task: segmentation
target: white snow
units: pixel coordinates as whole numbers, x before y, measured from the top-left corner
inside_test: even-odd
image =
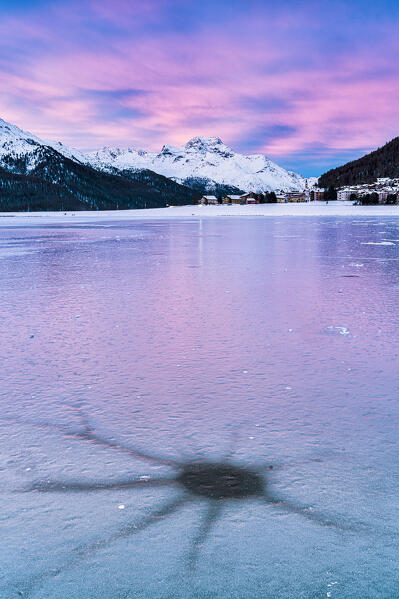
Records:
[[[42,147],[51,147],[63,155],[77,162],[87,163],[88,159],[83,153],[78,150],[65,146],[60,142],[55,142],[42,140],[29,132],[24,131],[15,125],[7,122],[0,118],[0,164],[4,157],[10,155],[15,159],[27,156],[27,170],[30,171],[35,167],[37,158],[36,151]]]
[[[179,218],[246,217],[317,217],[322,216],[345,217],[363,217],[367,216],[382,217],[399,217],[399,205],[354,206],[349,202],[331,202],[327,205],[323,202],[312,202],[310,203],[294,203],[247,205],[218,205],[214,206],[196,205],[140,210],[98,211],[62,212],[0,213],[0,227],[68,223],[80,223],[139,220],[149,220]]]
[[[305,179],[300,175],[286,170],[273,162],[263,154],[243,155],[235,152],[223,143],[219,137],[194,137],[182,147],[176,147],[168,145],[164,145],[160,153],[154,153],[135,149],[105,148],[88,156],[93,167],[102,168],[132,169],[136,170],[146,168],[183,184],[187,178],[199,178],[209,180],[208,190],[212,191],[214,183],[233,186],[246,191],[261,192],[275,190],[295,190],[302,191],[305,186]],[[310,178],[308,184],[313,187],[316,178]]]
[[[183,184],[187,178],[198,178],[206,180],[208,191],[213,191],[216,184],[233,186],[247,192],[262,192],[274,190],[294,191],[303,191],[307,180],[309,188],[315,184],[316,178],[305,179],[300,175],[289,171],[279,166],[263,154],[243,155],[235,152],[227,146],[217,137],[194,137],[181,148],[165,144],[159,154],[136,149],[104,148],[96,152],[87,154],[58,142],[43,140],[34,135],[0,119],[0,163],[9,154],[12,158],[27,157],[27,171],[33,170],[39,157],[37,151],[41,148],[52,148],[64,156],[77,162],[87,164],[98,170],[109,171],[114,169],[123,170],[127,169],[134,170],[149,169]]]
[[[393,246],[396,244],[391,242],[386,241],[382,241],[380,242],[361,242],[362,245],[369,245],[386,246]]]

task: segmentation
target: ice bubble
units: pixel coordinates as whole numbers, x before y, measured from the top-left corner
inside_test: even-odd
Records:
[[[334,334],[347,335],[351,334],[348,328],[343,326],[338,326],[330,325],[325,328],[324,331],[329,334]]]
[[[118,507],[118,509],[122,510],[125,509],[125,505],[123,504],[119,504]]]

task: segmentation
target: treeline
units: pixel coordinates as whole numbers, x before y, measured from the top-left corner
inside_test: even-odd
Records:
[[[326,188],[332,186],[339,187],[347,185],[352,185],[370,183],[381,177],[399,178],[399,137],[396,137],[382,147],[354,161],[349,162],[342,166],[331,170],[322,175],[319,179],[318,186]]]
[[[163,207],[169,204],[183,205],[197,202],[199,196],[194,191],[149,171],[133,174],[129,172],[122,175],[105,173],[66,158],[51,148],[40,147],[29,159],[36,164],[28,173],[26,158],[5,158],[6,169],[0,167],[0,211],[9,211],[86,210],[148,208]]]
[[[202,197],[204,195],[214,195],[217,197],[225,197],[228,195],[240,195],[244,193],[244,190],[241,189],[234,186],[221,184],[212,185],[211,189],[209,186],[209,179],[205,178],[197,177],[187,177],[183,182],[184,186],[187,186],[196,192]]]
[[[260,203],[277,203],[277,197],[274,191],[270,192],[265,192],[265,194],[255,194],[255,197],[256,195],[259,202]]]
[[[372,205],[383,204],[392,205],[397,203],[397,194],[388,194],[386,199],[380,203],[379,198],[379,194],[375,192],[372,193],[366,194],[359,196],[358,197],[355,193],[351,194],[350,199],[353,201],[363,205]]]

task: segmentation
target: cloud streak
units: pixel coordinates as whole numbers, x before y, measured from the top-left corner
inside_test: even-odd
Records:
[[[266,153],[285,166],[312,175],[378,146],[399,133],[397,110],[399,99],[399,42],[395,32],[399,14],[395,4],[382,1],[378,12],[362,3],[318,2],[287,2],[282,10],[270,2],[219,2],[216,10],[208,0],[202,3],[154,0],[143,3],[118,0],[112,3],[104,0],[98,2],[62,3],[36,2],[3,17],[0,26],[0,116],[44,137],[58,139],[87,151],[105,145],[134,145],[156,150],[164,143],[181,144],[194,135],[217,135],[237,150]]]

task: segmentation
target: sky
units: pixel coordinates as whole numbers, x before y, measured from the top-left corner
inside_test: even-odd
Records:
[[[12,0],[0,0],[0,117],[43,138],[59,141],[86,151],[106,146],[133,147],[159,151],[163,144],[182,145],[196,135],[217,136],[235,150],[244,153],[265,153],[280,165],[308,176],[316,175],[360,156],[399,135],[399,2],[395,0],[317,0],[212,0]]]

